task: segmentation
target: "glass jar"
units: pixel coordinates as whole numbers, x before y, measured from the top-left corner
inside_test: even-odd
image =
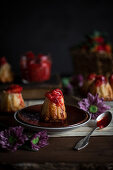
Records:
[[[20,60],[20,64],[22,79],[24,83],[33,82],[41,82],[49,80],[51,75],[51,66],[52,64],[51,59],[49,55],[42,54],[38,54],[36,57],[32,52],[27,52],[26,55],[22,56]]]

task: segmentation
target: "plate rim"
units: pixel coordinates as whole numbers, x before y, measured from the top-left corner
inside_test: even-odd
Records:
[[[18,112],[26,108],[28,108],[26,107],[24,108],[15,112],[14,115],[14,119],[20,124],[26,127],[29,127],[37,129],[48,130],[57,131],[62,130],[66,130],[79,127],[80,126],[82,126],[87,123],[91,120],[91,114],[90,116],[89,112],[87,112],[81,109],[75,105],[67,104],[68,106],[72,106],[78,108],[78,109],[83,111],[84,112],[88,115],[88,119],[86,121],[82,123],[74,124],[68,126],[60,127],[47,127],[35,125],[28,124],[30,123],[23,122],[17,118],[17,116]],[[40,105],[42,104],[38,104],[36,105],[31,105],[34,106]],[[31,106],[27,106],[29,107]]]

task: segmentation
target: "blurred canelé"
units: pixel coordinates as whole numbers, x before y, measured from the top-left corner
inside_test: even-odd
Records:
[[[11,82],[13,81],[14,77],[13,78],[13,73],[11,69],[11,66],[7,61],[5,57],[1,57],[0,60],[0,82],[4,83]]]
[[[85,79],[83,86],[81,89],[84,95],[87,95],[88,91],[89,92],[94,95],[98,94],[101,99],[102,97],[105,101],[109,101],[113,100],[113,91],[109,81],[108,78],[102,75],[90,74],[88,77],[88,78]],[[89,79],[89,77],[92,78],[93,79]]]
[[[113,71],[113,53],[111,44],[108,41],[108,37],[105,33],[101,33],[101,32],[96,31],[92,34],[87,35],[84,41],[77,45],[76,45],[70,49],[70,51],[72,58],[73,66],[75,75],[80,74],[81,74],[84,76],[86,76],[91,73],[95,73],[101,75],[109,76]]]
[[[66,110],[65,107],[63,94],[61,90],[59,89],[55,89],[51,91],[50,91],[45,94],[45,100],[43,105],[42,108],[41,116],[44,121],[49,122],[61,122],[67,118]]]
[[[21,93],[23,88],[21,86],[12,84],[13,85],[10,85],[7,89],[3,90],[3,91],[0,97],[1,97],[0,100],[1,100],[0,103],[0,111],[3,112],[14,112],[25,107],[24,99],[23,98]]]
[[[84,95],[88,95],[86,94],[90,91],[90,87],[95,80],[96,78],[96,74],[94,72],[93,74],[89,74],[87,78],[87,80],[85,80],[82,87],[82,92],[83,90]]]

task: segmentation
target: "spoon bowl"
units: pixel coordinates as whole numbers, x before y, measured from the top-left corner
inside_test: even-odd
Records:
[[[107,127],[110,123],[112,119],[112,115],[110,111],[106,111],[108,112],[103,113],[98,116],[96,120],[97,124],[97,127],[100,129]]]

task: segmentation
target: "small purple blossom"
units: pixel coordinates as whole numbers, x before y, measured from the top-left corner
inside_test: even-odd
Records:
[[[27,136],[23,134],[23,127],[19,126],[15,126],[17,127],[10,127],[10,128],[0,132],[0,147],[3,149],[14,151],[16,151],[18,148],[19,147],[23,145],[26,140],[28,140]]]
[[[71,83],[75,86],[82,87],[83,85],[84,79],[82,75],[80,74],[76,75],[71,78]]]
[[[111,109],[110,108],[110,106],[106,105],[104,102],[103,98],[99,98],[97,93],[94,97],[91,93],[88,93],[87,98],[84,98],[82,101],[78,102],[78,104],[80,108],[81,109],[90,113],[91,114],[91,118],[94,119],[96,119],[98,116],[99,115],[107,110]]]
[[[40,149],[40,148],[45,146],[48,145],[48,141],[47,143],[48,139],[47,131],[41,131],[37,133],[32,136],[30,142],[32,150],[35,150],[36,151]]]

